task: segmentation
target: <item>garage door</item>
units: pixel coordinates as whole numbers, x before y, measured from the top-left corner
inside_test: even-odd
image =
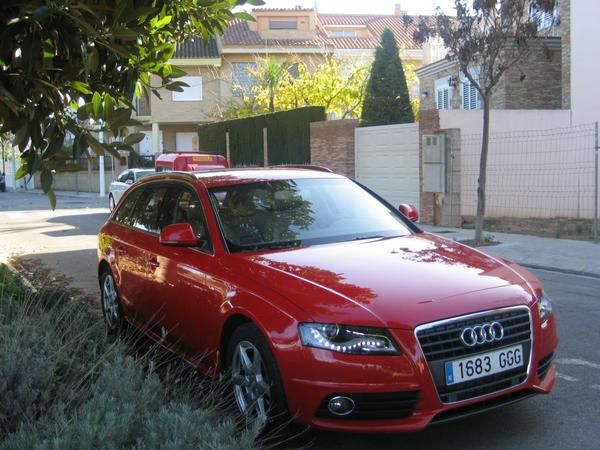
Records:
[[[397,207],[400,203],[410,203],[419,208],[419,138],[418,123],[358,128],[355,129],[356,179],[380,195],[393,205]]]

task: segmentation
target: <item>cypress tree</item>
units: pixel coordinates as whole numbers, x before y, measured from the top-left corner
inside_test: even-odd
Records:
[[[361,119],[361,126],[371,126],[414,122],[414,118],[405,77],[396,43],[393,34],[389,29],[385,29],[382,34],[380,46],[376,50],[375,59],[372,66],[363,104]]]

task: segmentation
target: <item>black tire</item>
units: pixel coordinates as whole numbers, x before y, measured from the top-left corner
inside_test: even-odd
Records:
[[[289,415],[283,383],[275,358],[265,338],[259,328],[252,323],[246,323],[235,330],[230,339],[226,351],[226,361],[234,405],[239,413],[250,423],[258,418],[263,428],[263,432],[273,430],[289,421]],[[257,375],[249,372],[245,375],[239,366],[239,358],[235,354],[241,350],[240,345],[244,347],[251,357],[254,351],[258,351],[261,363],[260,370],[264,383],[260,383],[255,377]],[[255,386],[259,392],[253,392],[256,399],[245,412],[239,396],[244,396],[244,390],[251,391]],[[268,386],[268,393],[262,395],[265,417],[260,417],[260,391],[264,392],[265,386]],[[246,403],[248,403],[250,393],[246,397]],[[242,385],[241,383],[250,383],[250,385]],[[244,378],[244,382],[239,378]]]
[[[112,194],[110,194],[108,200],[109,210],[112,211],[113,211],[116,205],[115,202],[114,198]]]
[[[100,279],[101,303],[103,316],[109,337],[113,338],[121,337],[125,335],[127,325],[123,313],[123,311],[115,280],[111,270],[109,268],[105,268]],[[110,295],[112,291],[115,295]]]

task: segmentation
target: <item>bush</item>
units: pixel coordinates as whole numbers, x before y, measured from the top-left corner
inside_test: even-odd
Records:
[[[0,449],[159,448],[163,449],[206,448],[223,449],[254,448],[258,430],[250,429],[240,430],[235,417],[224,407],[221,384],[203,378],[185,364],[153,346],[140,352],[139,348],[121,343],[108,344],[100,315],[91,304],[71,300],[63,293],[55,291],[30,292],[0,264],[0,415]]]

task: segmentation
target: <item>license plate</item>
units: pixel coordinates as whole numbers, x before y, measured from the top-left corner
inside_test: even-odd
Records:
[[[519,367],[524,365],[524,361],[522,345],[517,345],[479,354],[456,360],[445,362],[445,372],[447,385],[451,385],[491,375]]]

